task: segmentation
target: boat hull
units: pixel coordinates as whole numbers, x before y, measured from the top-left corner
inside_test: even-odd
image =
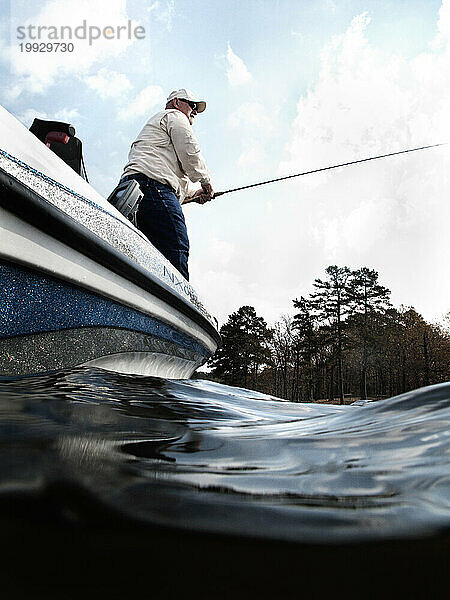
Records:
[[[142,312],[73,284],[23,266],[0,260],[1,307],[2,335],[0,339],[1,374],[6,376],[41,373],[85,364],[124,372],[165,377],[186,378],[210,357],[210,350],[187,331],[183,332],[154,314]]]

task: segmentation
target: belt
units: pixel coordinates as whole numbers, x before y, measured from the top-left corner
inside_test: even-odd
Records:
[[[134,173],[132,174],[123,176],[120,181],[121,182],[132,180],[141,181],[152,184],[153,185],[162,186],[167,188],[174,193],[175,193],[174,189],[170,186],[161,182],[151,178],[142,173]]]

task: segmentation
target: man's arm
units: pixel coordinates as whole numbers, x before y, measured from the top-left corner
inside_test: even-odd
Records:
[[[200,182],[204,193],[212,195],[212,190],[209,172],[207,168],[198,143],[194,135],[186,117],[182,113],[172,112],[167,115],[167,129],[179,161],[183,170],[192,182]]]

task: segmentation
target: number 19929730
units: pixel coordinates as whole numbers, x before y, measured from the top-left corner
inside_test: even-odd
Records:
[[[74,44],[70,42],[71,43],[64,43],[60,42],[56,43],[46,43],[42,42],[40,43],[34,42],[36,43],[27,42],[29,43],[20,43],[19,46],[21,52],[74,52]]]

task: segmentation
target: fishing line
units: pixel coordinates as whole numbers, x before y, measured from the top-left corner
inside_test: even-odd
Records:
[[[440,143],[437,144],[414,148],[391,153],[381,155],[357,160],[353,161],[316,169],[291,175],[281,177],[239,187],[220,192],[214,193],[213,198],[216,198],[222,195],[237,191],[251,188],[288,179],[319,172],[355,164],[406,153],[445,145],[448,143]]]

